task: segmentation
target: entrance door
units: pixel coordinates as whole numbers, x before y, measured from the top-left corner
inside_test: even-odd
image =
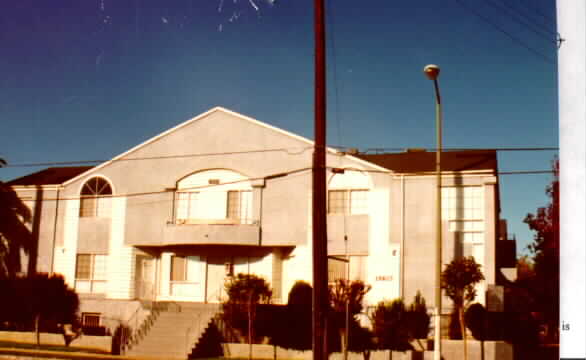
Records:
[[[209,256],[207,259],[207,268],[206,291],[206,302],[217,303],[227,299],[227,295],[224,288],[224,284],[227,276],[227,264],[231,264],[231,257]]]
[[[155,280],[155,259],[150,257],[141,255],[137,255],[136,264],[136,292],[137,298],[145,300],[155,300],[155,288],[154,284]]]

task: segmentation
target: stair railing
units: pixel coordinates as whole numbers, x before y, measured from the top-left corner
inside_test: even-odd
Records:
[[[130,332],[124,332],[121,341],[122,347],[121,345],[122,354],[129,350],[139,342],[148,332],[161,312],[166,308],[153,300],[149,305],[149,313],[143,321],[139,325],[139,315],[144,308],[141,304],[126,323],[129,328],[131,329]]]
[[[187,354],[189,355],[194,347],[196,346],[200,339],[206,329],[216,316],[218,309],[214,309],[212,310],[200,311],[193,317],[189,327],[186,329],[185,338],[185,349]]]

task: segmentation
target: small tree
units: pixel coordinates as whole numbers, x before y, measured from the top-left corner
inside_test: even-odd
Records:
[[[414,298],[413,303],[409,306],[409,310],[408,314],[410,334],[411,338],[416,339],[418,343],[422,350],[424,350],[424,346],[420,343],[420,339],[427,339],[429,331],[430,323],[430,317],[427,311],[426,301],[418,290]]]
[[[356,315],[362,311],[362,304],[365,296],[372,287],[359,280],[351,281],[342,279],[338,279],[334,284],[329,286],[329,294],[330,306],[332,310],[332,314],[331,318],[334,322],[334,326],[338,331],[342,340],[341,344],[342,348],[342,352],[346,352],[348,343],[345,322],[346,311],[348,311],[348,315],[352,321]]]
[[[297,281],[291,289],[288,296],[288,301],[284,315],[287,326],[281,326],[282,323],[279,324],[272,335],[274,343],[284,348],[304,351],[312,349],[312,289],[311,285],[303,281]]]
[[[402,299],[397,299],[390,302],[379,302],[373,314],[373,331],[376,338],[378,349],[389,349],[389,359],[392,359],[392,353],[394,350],[399,351],[406,351],[411,349],[409,342],[411,339],[411,334],[407,312],[404,303]]]
[[[256,305],[260,303],[269,304],[271,299],[272,291],[266,280],[253,274],[246,274],[240,273],[226,281],[225,287],[228,297],[227,302],[223,304],[224,319],[232,328],[237,330],[242,334],[247,336],[250,347],[248,356],[252,357],[252,345],[254,337],[254,320],[256,312]]]
[[[480,269],[480,264],[476,263],[472,256],[462,258],[454,259],[451,263],[447,265],[441,275],[441,286],[445,291],[446,295],[453,301],[456,313],[457,312],[464,342],[464,358],[467,360],[467,346],[464,316],[464,312],[467,305],[471,303],[476,297],[475,285],[485,279]]]
[[[367,328],[360,326],[359,321],[354,320],[350,322],[348,350],[355,353],[361,353],[364,360],[370,360],[371,351],[376,347],[373,340],[373,333]]]

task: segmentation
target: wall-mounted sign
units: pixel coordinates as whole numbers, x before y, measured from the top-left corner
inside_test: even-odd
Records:
[[[392,281],[392,276],[390,275],[378,275],[380,276],[376,276],[375,280],[378,281]]]

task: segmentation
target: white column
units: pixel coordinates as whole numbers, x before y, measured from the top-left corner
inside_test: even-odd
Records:
[[[55,248],[55,272],[64,276],[66,282],[70,287],[74,288],[75,282],[75,271],[78,236],[79,214],[79,206],[80,202],[77,198],[76,200],[67,200],[63,201],[65,206],[64,215],[63,245]]]
[[[112,211],[110,239],[110,244],[107,269],[108,276],[107,297],[115,299],[130,299],[134,298],[134,290],[135,284],[134,277],[136,260],[133,246],[124,245],[125,233],[125,224],[126,198],[118,197],[112,199]]]

